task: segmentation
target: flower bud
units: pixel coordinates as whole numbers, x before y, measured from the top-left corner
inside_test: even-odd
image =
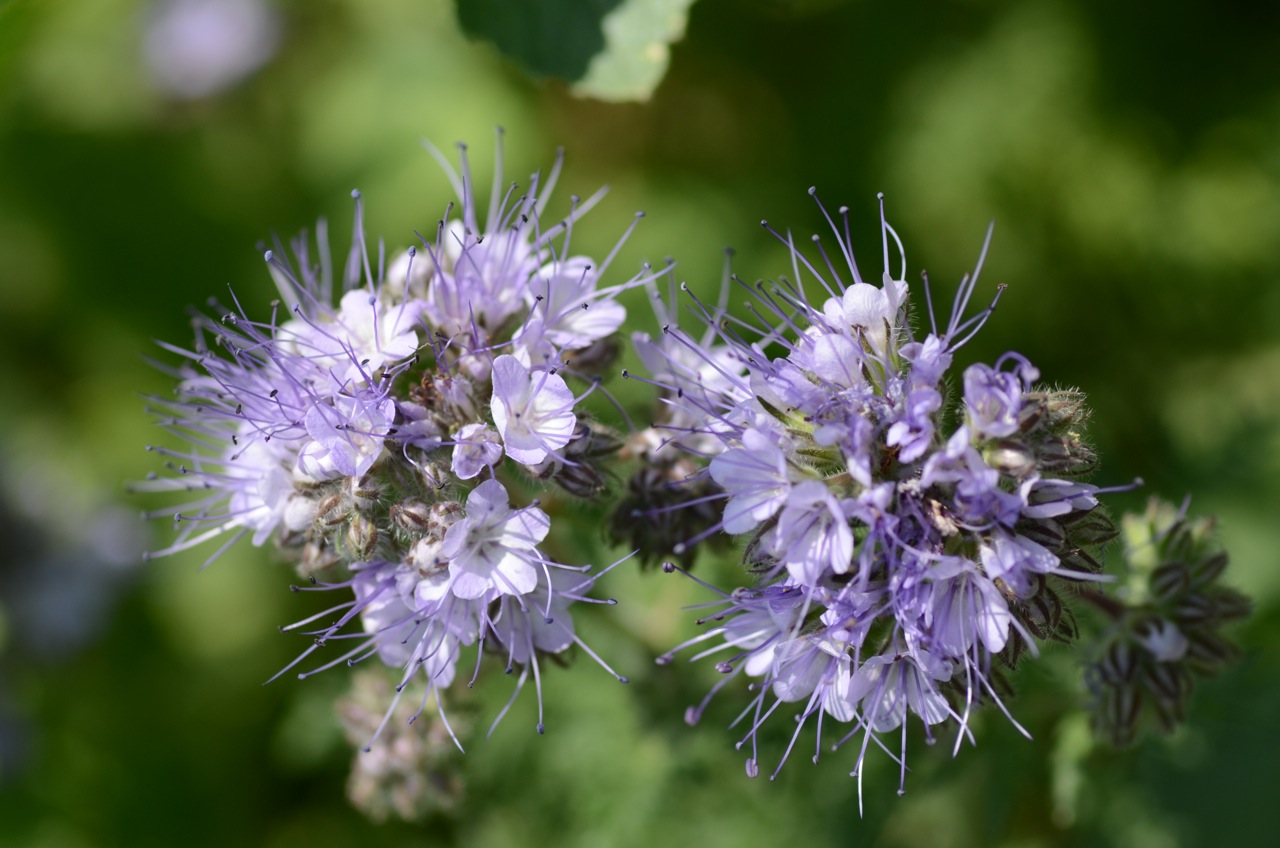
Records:
[[[1059,521],[1051,518],[1043,518],[1034,520],[1025,519],[1019,522],[1016,528],[1019,534],[1051,550],[1057,550],[1065,544],[1067,539],[1067,533]]]
[[[348,548],[357,560],[363,560],[369,558],[377,544],[379,533],[375,524],[368,516],[358,514],[353,515],[347,529],[346,540]]]
[[[551,476],[551,480],[571,495],[586,499],[596,498],[606,490],[606,480],[603,474],[592,465],[583,462],[573,466],[563,465]]]
[[[1188,648],[1186,657],[1188,664],[1193,670],[1206,675],[1216,674],[1239,656],[1239,650],[1236,646],[1207,628],[1188,628]]]
[[[1136,666],[1131,645],[1126,641],[1122,639],[1113,642],[1097,665],[1102,681],[1108,685],[1114,685],[1133,682],[1136,677]]]
[[[1177,662],[1185,655],[1188,645],[1187,639],[1173,623],[1162,618],[1148,624],[1145,628],[1145,632],[1139,632],[1144,628],[1134,628],[1138,635],[1138,639],[1156,661],[1163,663]]]
[[[310,497],[294,494],[287,501],[283,517],[283,523],[286,530],[290,532],[302,532],[309,528],[315,519],[317,511],[317,501]]]
[[[1190,681],[1180,672],[1180,668],[1174,662],[1147,662],[1143,668],[1143,687],[1153,694],[1157,701],[1169,704],[1179,704],[1190,692]]]
[[[1102,569],[1102,563],[1090,553],[1080,548],[1070,548],[1060,553],[1062,564],[1075,571],[1094,573],[1100,573]]]
[[[1098,463],[1096,452],[1075,438],[1056,436],[1048,438],[1036,445],[1034,449],[1039,469],[1043,472],[1051,475],[1072,477],[1086,475],[1096,470]]]
[[[1229,559],[1226,551],[1219,551],[1196,562],[1192,567],[1192,572],[1194,576],[1195,585],[1199,586],[1216,580],[1226,568]]]
[[[316,508],[315,519],[322,533],[346,521],[350,513],[350,503],[341,494],[333,493],[320,499]]]
[[[421,576],[426,577],[440,573],[448,567],[448,562],[440,556],[443,545],[443,537],[423,536],[410,546],[407,556],[407,562],[415,568]]]
[[[365,511],[370,510],[374,505],[381,492],[374,478],[370,474],[362,478],[350,477],[346,479],[345,492],[355,510]]]
[[[450,501],[441,501],[431,505],[428,512],[427,525],[427,531],[429,535],[443,537],[447,530],[465,515],[465,511],[461,503]]]
[[[296,569],[301,578],[310,578],[335,566],[340,562],[340,558],[330,545],[322,540],[308,541],[303,547]]]
[[[1029,393],[1019,415],[1021,432],[1027,433],[1042,429],[1055,434],[1061,434],[1069,430],[1081,430],[1089,415],[1089,411],[1085,405],[1086,397],[1084,393],[1075,389],[1064,389]]]
[[[1191,579],[1190,570],[1186,563],[1176,562],[1168,562],[1160,565],[1153,571],[1150,581],[1150,590],[1155,600],[1159,603],[1167,603],[1184,594],[1189,588]]]
[[[601,375],[611,370],[618,358],[620,351],[619,341],[613,336],[608,336],[594,341],[586,347],[572,353],[567,359],[574,371],[587,376]]]
[[[696,552],[692,546],[685,547],[684,542],[704,535],[706,530],[720,521],[720,509],[711,496],[720,489],[708,475],[694,476],[697,468],[681,456],[674,461],[666,460],[639,469],[628,482],[628,490],[610,518],[607,533],[612,542],[638,550],[642,565],[651,565],[674,556],[686,570],[692,565]],[[727,546],[731,538],[724,534],[717,534],[699,544],[711,550]]]
[[[1017,440],[1003,439],[996,442],[984,452],[984,458],[990,466],[1003,474],[1017,478],[1023,478],[1035,472],[1036,468],[1036,456],[1027,446]]]
[[[1125,747],[1133,742],[1137,720],[1141,712],[1143,700],[1141,692],[1136,685],[1128,684],[1106,690],[1099,709],[1094,712],[1095,730],[1106,735],[1114,747]]]
[[[424,532],[427,528],[430,516],[429,507],[418,501],[408,501],[392,505],[389,510],[389,515],[394,525],[403,532],[414,535]]]
[[[1103,546],[1115,539],[1119,532],[1115,524],[1101,508],[1076,511],[1060,517],[1061,521],[1068,533],[1071,543],[1077,546]]]

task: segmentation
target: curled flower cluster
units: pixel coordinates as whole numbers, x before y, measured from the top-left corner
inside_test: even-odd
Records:
[[[1220,584],[1229,558],[1213,541],[1213,521],[1188,519],[1185,511],[1153,499],[1144,515],[1126,514],[1121,524],[1125,551],[1125,576],[1115,597],[1089,593],[1085,596],[1107,615],[1109,626],[1095,643],[1095,657],[1084,677],[1092,695],[1092,718],[1095,731],[1117,748],[1132,743],[1148,715],[1162,732],[1171,732],[1184,720],[1187,703],[1197,678],[1216,675],[1238,656],[1239,650],[1223,632],[1225,626],[1248,616],[1252,605],[1244,595]]]
[[[903,249],[880,209],[884,275],[874,284],[863,280],[850,245],[847,209],[831,222],[838,247],[834,262],[816,236],[817,261],[809,259],[788,237],[771,230],[791,251],[795,278],[756,287],[748,318],[692,300],[708,330],[696,339],[662,311],[662,339],[636,339],[668,410],[651,438],[703,462],[691,485],[709,493],[674,508],[718,502],[719,519],[673,549],[678,556],[703,537],[719,534],[746,535],[744,562],[758,582],[724,595],[707,631],[659,660],[668,663],[681,648],[706,646],[696,657],[727,655],[716,667],[727,676],[710,694],[741,674],[756,679],[740,745],[751,742],[748,774],[759,773],[757,741],[763,722],[784,704],[798,705],[794,743],[807,719],[816,718],[820,737],[825,717],[853,725],[837,745],[862,734],[852,773],[860,778],[869,745],[890,749],[877,734],[902,731],[897,760],[905,780],[905,722],[914,713],[931,740],[938,724],[956,722],[956,748],[970,733],[971,710],[983,700],[1002,705],[1000,675],[1040,639],[1071,640],[1076,634],[1074,619],[1059,597],[1064,588],[1094,577],[1101,567],[1091,551],[1115,534],[1099,507],[1097,487],[1078,480],[1097,464],[1082,435],[1086,412],[1079,391],[1042,389],[1032,363],[1016,352],[965,368],[953,398],[950,380],[954,355],[983,325],[997,302],[966,318],[985,253],[961,284],[946,324],[936,322],[925,281],[929,329],[917,335],[909,319],[913,303],[904,270],[891,274],[890,245]],[[695,723],[710,696],[686,715]]]
[[[264,257],[282,297],[268,322],[253,322],[239,306],[197,320],[194,349],[166,348],[184,358],[176,400],[159,401],[164,425],[190,444],[187,450],[159,449],[177,475],[152,478],[144,489],[192,491],[197,499],[176,509],[177,539],[162,555],[225,536],[227,546],[247,534],[257,546],[271,539],[293,555],[311,590],[348,592],[349,601],[284,629],[307,632],[315,641],[289,668],[333,642],[350,646],[319,668],[377,657],[402,671],[396,698],[415,677],[426,682],[423,703],[452,682],[462,648],[476,644],[504,658],[508,671],[519,669],[517,693],[531,674],[540,691],[538,658],[580,644],[568,608],[585,598],[596,577],[551,559],[539,548],[549,535],[550,519],[537,500],[524,500],[502,469],[515,468],[584,496],[604,486],[599,461],[617,446],[615,439],[576,410],[595,383],[589,371],[609,359],[610,338],[626,317],[613,295],[643,277],[611,287],[600,286],[613,254],[601,264],[569,252],[573,225],[603,194],[574,203],[567,217],[546,228],[541,220],[561,164],[543,182],[536,173],[527,192],[499,194],[500,168],[486,218],[479,217],[464,148],[460,175],[439,154],[461,201],[440,220],[435,235],[387,262],[381,249],[371,258],[363,235],[358,192],[354,243],[336,292],[324,225],[317,228],[318,265],[305,235],[293,243],[293,263],[279,246]],[[576,396],[566,378],[582,377],[590,387]]]

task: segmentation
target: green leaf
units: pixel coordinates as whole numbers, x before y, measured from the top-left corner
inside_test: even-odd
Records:
[[[666,72],[671,44],[684,35],[690,0],[480,0],[455,0],[461,25],[471,36],[488,40],[536,76],[568,80],[575,94],[610,101],[647,100]]]

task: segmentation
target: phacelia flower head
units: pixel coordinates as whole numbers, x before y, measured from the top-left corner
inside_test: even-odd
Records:
[[[938,321],[927,279],[919,292],[906,282],[904,250],[881,208],[881,272],[864,279],[850,243],[847,209],[828,219],[837,244],[833,252],[814,237],[816,259],[764,223],[791,253],[793,276],[755,287],[731,278],[755,296],[744,318],[685,293],[707,330],[693,335],[671,317],[676,310],[658,298],[662,337],[637,339],[664,407],[650,437],[665,450],[681,452],[695,466],[683,483],[702,492],[691,504],[719,503],[719,518],[674,543],[670,554],[685,557],[693,543],[721,533],[748,537],[744,561],[760,582],[727,595],[699,645],[718,644],[730,654],[719,670],[756,678],[742,742],[751,744],[748,773],[758,772],[757,735],[762,722],[784,704],[795,704],[799,725],[826,717],[852,726],[840,743],[860,737],[852,773],[861,778],[866,751],[913,716],[931,738],[946,721],[957,726],[955,745],[970,737],[969,718],[980,701],[1001,704],[999,678],[1038,639],[1072,638],[1075,624],[1057,597],[1062,587],[1096,579],[1097,562],[1086,552],[1115,534],[1098,507],[1099,488],[1077,479],[1093,467],[1082,438],[1083,405],[1065,413],[1064,393],[1042,389],[1036,368],[1016,352],[953,375],[955,355],[992,314],[1000,293],[977,312],[969,309],[988,246],[984,243],[974,272],[963,279],[945,321]],[[906,779],[905,733],[896,759]],[[911,319],[924,314],[928,325],[918,330]]]
[[[257,546],[273,540],[296,561],[311,590],[345,592],[352,598],[322,616],[289,626],[316,639],[297,661],[316,656],[321,668],[373,658],[401,669],[400,691],[413,679],[425,678],[429,695],[450,685],[463,649],[476,645],[505,657],[509,669],[521,668],[520,688],[531,668],[540,692],[539,655],[559,654],[578,641],[570,616],[572,603],[585,600],[594,578],[543,553],[553,517],[510,480],[512,470],[576,493],[605,475],[596,467],[612,449],[604,429],[581,412],[577,403],[597,384],[575,368],[578,356],[598,364],[626,313],[613,296],[649,275],[604,286],[613,254],[601,262],[570,252],[573,226],[602,196],[574,200],[567,217],[550,222],[544,216],[561,160],[545,180],[535,173],[528,191],[495,188],[486,214],[478,208],[464,148],[460,174],[439,155],[458,193],[431,235],[387,262],[381,246],[372,258],[363,233],[361,199],[356,195],[354,243],[339,279],[334,275],[323,221],[313,244],[305,234],[292,244],[292,257],[278,244],[264,258],[282,296],[267,321],[252,320],[235,300],[196,321],[197,341],[190,350],[164,346],[183,359],[176,398],[156,401],[164,426],[187,443],[187,448],[155,448],[169,459],[170,475],[152,477],[142,489],[191,492],[191,500],[167,511],[178,524],[177,539],[158,554],[175,553],[218,538],[225,542],[213,555],[247,534]],[[327,643],[356,645],[334,658]]]

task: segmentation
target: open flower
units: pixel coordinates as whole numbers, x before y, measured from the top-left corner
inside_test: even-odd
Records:
[[[506,453],[517,462],[528,465],[540,463],[551,453],[559,450],[568,444],[573,434],[577,419],[573,412],[575,398],[562,377],[548,371],[532,372],[512,355],[502,355],[495,359],[493,365],[493,396],[491,407],[494,424],[501,435]]]
[[[523,595],[532,591],[537,584],[539,556],[535,548],[547,535],[551,523],[545,513],[534,505],[513,511],[506,489],[497,480],[486,480],[474,489],[467,498],[466,517],[451,526],[444,539],[440,557],[448,561],[454,595],[466,599],[488,598],[501,594]]]

